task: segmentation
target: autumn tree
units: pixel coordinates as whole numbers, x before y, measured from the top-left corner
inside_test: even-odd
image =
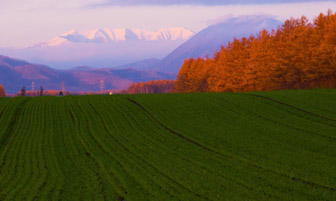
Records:
[[[142,93],[169,93],[173,91],[174,87],[174,81],[172,80],[157,80],[153,81],[143,82],[136,83],[132,83],[129,87],[127,91],[127,93],[133,94]]]
[[[6,97],[5,89],[4,88],[1,84],[0,86],[0,97]]]

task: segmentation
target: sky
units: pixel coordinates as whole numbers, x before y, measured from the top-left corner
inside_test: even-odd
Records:
[[[41,42],[49,40],[54,37],[74,29],[119,28],[137,28],[155,31],[160,28],[169,27],[185,27],[197,32],[212,24],[217,23],[231,17],[235,17],[247,15],[268,15],[282,21],[291,17],[299,17],[303,15],[307,16],[311,20],[321,12],[325,12],[330,8],[336,8],[336,0],[332,1],[304,0],[183,0],[56,0],[0,0],[0,47],[12,47],[19,48],[27,46],[37,42]]]

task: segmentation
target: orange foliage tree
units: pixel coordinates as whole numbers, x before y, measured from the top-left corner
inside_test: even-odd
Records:
[[[133,94],[142,93],[169,93],[173,91],[174,87],[174,81],[172,80],[154,80],[156,81],[152,81],[144,82],[134,83],[128,88],[127,93]]]
[[[1,84],[0,86],[0,97],[6,97],[6,94],[3,86]]]
[[[263,29],[257,36],[252,36],[248,38],[235,39],[215,53],[212,59],[205,59],[199,58],[186,60],[178,73],[177,79],[174,85],[176,92],[195,92],[210,91],[214,92],[233,91],[260,91],[290,89],[325,88],[336,87],[336,14],[329,10],[327,14],[320,14],[311,24],[305,16],[298,19],[291,18],[276,30],[274,30],[270,33]]]

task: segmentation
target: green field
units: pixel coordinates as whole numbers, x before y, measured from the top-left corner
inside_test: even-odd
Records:
[[[89,200],[159,201],[236,200],[311,200],[336,201],[336,90],[308,90],[306,91],[291,91],[244,93],[176,94],[143,95],[81,96],[51,97],[36,97],[0,98],[0,200],[44,200]]]

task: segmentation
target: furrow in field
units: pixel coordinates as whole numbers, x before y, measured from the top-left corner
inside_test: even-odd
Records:
[[[323,135],[310,130],[304,129],[290,125],[289,122],[283,123],[279,120],[271,118],[266,117],[261,113],[254,112],[252,109],[243,107],[236,103],[232,101],[225,99],[221,98],[220,101],[226,103],[226,104],[213,103],[220,105],[228,111],[235,113],[241,120],[245,121],[250,124],[254,122],[265,128],[271,129],[275,131],[283,130],[284,128],[288,128],[288,133],[298,133],[292,136],[281,134],[281,138],[285,139],[285,141],[279,138],[275,138],[279,135],[269,135],[267,132],[265,136],[270,139],[274,138],[273,142],[276,143],[283,142],[283,144],[289,145],[298,151],[302,150],[302,148],[290,144],[287,138],[293,138],[292,142],[296,142],[294,141],[298,139],[307,140],[315,136],[324,138],[322,141],[320,138],[320,142],[326,142],[330,143],[330,140],[335,140],[330,138],[328,135]],[[330,155],[323,154],[323,157],[329,156],[329,159],[334,159],[334,153],[326,153]],[[239,108],[241,112],[239,113],[235,112],[235,108]],[[311,150],[311,153],[319,153],[315,150]],[[289,148],[285,149],[285,152]],[[260,133],[260,135],[263,134],[264,133]]]
[[[6,130],[0,135],[0,150],[2,146],[6,146],[6,142],[9,140],[9,136],[13,133],[13,131],[16,127],[16,122],[20,115],[21,115],[22,111],[22,109],[29,99],[23,99],[23,100],[19,102],[14,106],[15,108],[10,116],[11,117],[10,120],[9,124],[6,126]]]
[[[22,111],[18,117],[17,115],[16,126],[16,127],[11,129],[11,135],[10,133],[11,138],[8,142],[8,143],[2,150],[2,161],[0,167],[0,172],[4,172],[0,176],[0,199],[5,200],[7,195],[10,190],[9,185],[13,180],[18,179],[15,177],[17,172],[18,164],[17,164],[21,159],[20,158],[24,152],[23,149],[27,143],[27,140],[26,140],[20,136],[20,132],[19,131],[22,127],[23,117],[22,119],[23,114],[27,112],[28,111]],[[23,162],[23,167],[20,168],[23,168],[27,165]],[[8,116],[13,118],[13,116],[8,115]]]
[[[279,105],[285,106],[293,110],[301,112],[307,115],[310,115],[316,117],[315,119],[309,119],[310,120],[315,121],[322,124],[328,125],[334,127],[336,127],[336,120],[331,118],[320,115],[303,109],[296,106],[292,105],[286,103],[272,98],[260,95],[254,94],[245,94],[247,95],[257,97],[265,100],[270,101]],[[299,115],[298,114],[289,110],[285,110],[295,115]],[[324,122],[326,121],[330,122],[330,123]],[[320,119],[321,120],[317,120],[316,118]],[[334,123],[331,123],[332,121]],[[303,116],[305,116],[304,114]],[[302,117],[301,115],[300,117]]]
[[[154,117],[151,113],[136,101],[128,97],[127,100],[139,107],[143,111],[146,113],[156,122],[164,129],[170,133],[177,136],[178,137],[189,143],[191,143],[198,147],[202,148],[202,149],[215,153],[217,152],[211,149],[183,135],[171,129],[161,122],[155,118]]]
[[[59,107],[62,109],[56,113],[59,124],[61,132],[55,134],[56,153],[57,153],[58,160],[61,165],[61,170],[64,176],[64,183],[59,193],[58,201],[70,199],[75,201],[76,200],[84,200],[85,196],[84,193],[88,190],[85,183],[86,179],[91,183],[90,178],[85,178],[90,176],[86,167],[82,160],[79,149],[78,141],[75,137],[76,130],[73,122],[77,121],[72,115],[69,104],[72,99],[65,97],[67,98],[59,100]]]
[[[45,165],[45,160],[42,156],[43,152],[42,145],[43,136],[41,130],[45,121],[43,117],[44,113],[45,115],[44,108],[45,103],[41,102],[36,99],[31,99],[29,107],[33,109],[28,113],[26,119],[30,119],[33,121],[30,123],[25,123],[28,125],[24,135],[29,139],[28,145],[32,148],[27,148],[32,151],[26,155],[27,160],[30,155],[31,165],[28,170],[29,170],[30,177],[25,177],[25,179],[19,182],[16,186],[17,192],[20,192],[21,197],[16,200],[33,200],[35,195],[42,192],[38,191],[40,185],[47,181],[47,172],[44,167]]]
[[[152,165],[151,162],[146,159],[141,157],[137,154],[134,153],[140,153],[145,149],[141,148],[138,148],[141,143],[141,139],[139,142],[137,139],[137,143],[133,143],[135,142],[131,140],[125,140],[131,136],[131,133],[138,132],[136,131],[140,128],[134,128],[133,122],[131,122],[128,120],[125,121],[129,123],[127,124],[123,124],[128,126],[123,129],[128,130],[129,135],[128,133],[127,137],[125,134],[122,138],[118,139],[115,139],[119,144],[124,149],[131,154],[135,155],[136,159],[142,161],[147,166],[148,166],[158,172],[163,178],[168,179],[169,182],[163,182],[168,184],[170,183],[177,185],[176,181],[172,181],[171,178],[166,175],[157,168]],[[129,119],[124,116],[125,111],[118,112],[118,111],[122,105],[123,106],[126,104],[118,104],[118,106],[114,107],[113,108],[113,112],[121,115],[125,117],[121,119]],[[174,189],[174,185],[169,187]],[[178,190],[177,188],[173,191]],[[123,99],[120,103],[122,103]],[[179,184],[180,188],[183,188],[180,186]],[[132,128],[132,130],[129,129]]]
[[[80,155],[85,157],[81,158],[81,162],[83,162],[83,168],[88,169],[87,174],[91,175],[93,179],[91,186],[95,188],[95,191],[99,192],[101,192],[95,195],[92,194],[87,197],[83,198],[86,199],[95,199],[106,200],[106,196],[104,187],[104,183],[102,182],[102,178],[100,174],[101,166],[100,168],[99,164],[94,157],[91,157],[92,153],[88,145],[85,141],[83,124],[85,124],[79,113],[79,109],[75,107],[75,103],[76,104],[74,99],[71,100],[70,110],[69,110],[73,124],[75,128],[74,133],[77,137],[77,138],[79,145],[78,150]],[[82,192],[85,193],[89,193],[87,192]]]
[[[236,180],[234,183],[239,184],[237,185],[243,186],[243,187],[248,189],[251,190],[251,187],[240,182]],[[207,147],[206,149],[207,151],[214,152],[214,151]],[[178,136],[183,136],[184,141],[185,139],[185,137],[183,135],[179,134]],[[265,193],[267,196],[272,196],[272,195]],[[174,134],[174,135],[178,132],[174,131],[173,130]],[[194,140],[190,140],[189,138],[188,142],[189,142]],[[162,126],[162,125],[161,121],[159,124]],[[201,145],[201,149],[203,146],[204,145]],[[168,130],[172,131],[171,129]],[[220,161],[217,162],[221,163]],[[163,127],[166,128],[166,126]],[[192,143],[192,144],[196,145],[193,143]],[[199,145],[198,147],[200,147]],[[227,160],[227,157],[226,158]]]
[[[38,172],[35,173],[36,177],[39,178],[36,183],[31,182],[25,186],[31,186],[35,185],[37,187],[33,189],[31,187],[26,190],[31,192],[28,194],[30,195],[29,199],[34,200],[41,200],[46,190],[48,184],[52,185],[50,170],[48,167],[49,165],[50,167],[49,160],[52,157],[49,152],[50,147],[45,145],[46,137],[49,135],[53,135],[51,131],[46,129],[50,126],[47,126],[48,122],[46,117],[47,113],[47,103],[51,100],[47,97],[42,100],[36,99],[38,102],[39,108],[35,111],[35,115],[39,118],[37,119],[38,123],[38,126],[34,132],[34,134],[38,136],[37,140],[35,142],[37,146],[37,153],[38,151],[37,158],[39,163],[38,168]],[[42,110],[44,112],[38,112]],[[50,155],[50,157],[47,156]]]
[[[139,165],[142,166],[138,161],[138,160],[133,158],[133,153],[131,152],[127,149],[125,149],[124,145],[117,139],[115,138],[119,135],[123,135],[123,139],[128,137],[122,131],[118,132],[119,128],[115,127],[117,125],[125,124],[122,122],[118,122],[114,123],[113,118],[112,120],[108,114],[101,119],[101,122],[103,122],[103,126],[109,138],[111,138],[110,142],[112,143],[116,143],[116,146],[112,146],[117,148],[119,148],[114,151],[113,150],[109,150],[110,153],[116,153],[120,152],[120,148],[126,150],[126,154],[127,153],[132,154],[126,158],[129,165],[122,165],[123,170],[129,169],[129,167],[137,168],[137,171],[142,177],[146,175],[147,179],[153,183],[155,183],[148,174],[150,172],[146,171],[142,171],[148,169],[147,167],[138,167]],[[143,180],[139,180],[139,175],[133,175],[132,171],[127,173],[134,176],[133,177],[137,182],[138,183],[143,183]],[[146,193],[148,195],[154,196],[146,189],[145,190],[145,186],[141,185],[141,186]],[[97,114],[101,114],[103,113],[98,113],[96,108],[95,105],[94,105],[90,103],[92,107]],[[127,147],[132,147],[131,144],[127,143]],[[161,189],[163,189],[161,186],[156,183]],[[116,111],[114,109],[114,115],[116,115]],[[122,159],[120,158],[124,156],[119,156],[118,159]],[[154,200],[158,199],[159,198],[154,198]],[[107,122],[106,119],[110,119]],[[166,193],[169,194],[168,190]],[[142,174],[139,173],[142,172]],[[112,128],[110,127],[113,126]]]
[[[99,166],[103,171],[105,175],[104,177],[107,175],[108,180],[104,182],[108,184],[109,188],[112,188],[115,193],[114,194],[115,197],[121,197],[125,196],[126,189],[118,177],[118,173],[113,170],[109,170],[109,166],[108,166],[107,162],[116,162],[120,167],[120,163],[112,156],[110,152],[107,151],[104,145],[100,139],[100,137],[104,135],[103,127],[106,126],[99,123],[101,122],[96,120],[100,118],[99,114],[95,115],[91,113],[90,114],[91,106],[87,100],[82,100],[77,106],[84,120],[86,128],[85,130],[88,138],[85,137],[85,140],[88,146],[93,148],[90,157],[94,157],[99,162]],[[112,161],[106,161],[102,156],[106,156]],[[86,118],[92,116],[96,118]],[[106,191],[110,191],[107,188]]]
[[[312,156],[316,155],[316,157],[322,158],[328,161],[335,161],[335,154],[334,143],[329,139],[327,139],[327,132],[322,138],[314,131],[307,130],[308,133],[304,132],[299,132],[303,129],[295,127],[294,120],[290,121],[292,116],[288,115],[286,116],[289,120],[284,120],[279,118],[275,118],[275,116],[265,116],[265,113],[262,111],[256,112],[252,110],[254,109],[244,107],[232,101],[225,99],[221,98],[221,102],[226,102],[226,105],[235,106],[232,108],[240,108],[241,110],[240,116],[246,116],[244,117],[250,119],[245,122],[259,122],[263,124],[263,127],[274,131],[272,133],[271,131],[266,133],[262,132],[259,136],[263,136],[267,137],[271,140],[273,140],[272,144],[276,144],[284,146],[280,148],[283,149],[283,153],[288,153],[288,158],[290,159],[293,151],[298,152],[304,151],[312,155]],[[301,147],[297,145],[302,144],[302,142],[310,146]],[[325,150],[321,150],[320,147],[324,147]],[[264,123],[269,121],[271,124]],[[294,123],[294,126],[290,125]],[[332,133],[332,130],[328,131]],[[271,132],[272,135],[268,134]],[[225,105],[223,103],[223,108]]]
[[[62,179],[62,174],[57,168],[53,168],[58,165],[55,158],[56,156],[50,152],[54,145],[52,144],[48,144],[49,140],[54,136],[53,128],[51,122],[56,122],[49,118],[53,113],[48,110],[53,108],[47,105],[52,102],[50,97],[44,97],[34,98],[35,104],[39,106],[32,115],[37,117],[35,126],[36,130],[31,135],[38,135],[37,139],[34,143],[38,149],[37,160],[38,158],[37,172],[35,168],[34,178],[38,178],[37,181],[32,180],[24,185],[26,187],[19,191],[23,192],[27,192],[23,200],[57,200],[57,191],[54,196],[47,195],[57,186],[56,182],[60,176]],[[32,186],[36,186],[33,189]],[[57,175],[54,174],[57,173]]]
[[[13,138],[13,143],[6,153],[5,153],[8,158],[13,159],[8,163],[3,163],[3,164],[2,168],[7,169],[6,173],[8,173],[2,175],[1,179],[2,183],[3,181],[2,194],[4,200],[6,198],[8,194],[9,194],[14,190],[10,187],[15,185],[15,183],[22,179],[21,175],[23,174],[19,175],[23,168],[25,171],[27,166],[25,162],[26,161],[24,156],[25,152],[26,145],[28,144],[28,140],[23,137],[22,133],[17,130],[23,128],[21,127],[25,128],[25,125],[23,121],[23,116],[29,112],[29,111],[24,110],[20,115],[17,120],[16,125],[17,129],[13,129],[11,136],[15,136],[15,138]],[[21,146],[17,147],[18,143],[23,146]],[[23,162],[22,165],[18,163]]]
[[[251,118],[249,118],[250,121],[254,121],[259,122],[263,124],[265,124],[265,122],[269,122],[273,124],[274,125],[278,126],[279,125],[293,130],[291,131],[301,131],[304,133],[306,133],[306,136],[310,136],[313,135],[324,138],[328,140],[336,141],[336,138],[313,131],[299,127],[290,125],[290,124],[283,123],[280,121],[265,117],[261,114],[253,111],[250,109],[244,108],[233,102],[225,99],[220,99],[223,101],[224,101],[230,105],[233,105],[237,107],[237,108],[241,108],[246,111],[247,111],[254,116],[259,117],[257,118],[262,120],[262,121]],[[233,112],[234,112],[234,109],[227,107],[227,109]],[[236,113],[236,114],[240,115],[237,113]]]
[[[48,148],[49,152],[48,152],[51,160],[49,166],[49,170],[52,174],[51,175],[50,184],[46,192],[46,196],[41,199],[55,201],[59,200],[62,191],[64,191],[64,182],[65,178],[61,167],[62,165],[58,158],[57,151],[60,147],[57,144],[56,136],[64,133],[64,130],[62,129],[63,125],[61,120],[60,111],[65,109],[61,107],[61,103],[59,99],[54,99],[48,102],[47,119],[46,119],[50,126],[48,126],[49,129],[46,133],[48,137],[47,142],[45,146]]]
[[[237,177],[233,177],[233,175],[232,174],[228,175],[223,174],[219,171],[217,171],[214,180],[218,180],[220,177],[222,182],[226,181],[225,180],[229,182],[245,189],[247,189],[251,192],[257,192],[259,196],[263,194],[268,197],[277,197],[274,195],[272,195],[262,191],[258,192],[259,191],[258,190],[246,184],[246,182],[240,182],[242,179],[241,175]],[[223,170],[227,168],[223,168],[228,165],[227,163],[223,163],[223,160],[217,157],[218,158],[213,158],[209,161],[207,165],[203,164],[203,166],[199,164],[195,164],[197,168],[198,167],[209,172],[215,172],[206,167],[209,167],[214,168],[214,166],[210,164],[214,162],[215,162],[217,166],[220,166],[222,171]],[[196,155],[200,155],[205,154],[201,152],[199,153],[195,153],[191,154],[188,158],[183,159],[185,164],[186,162],[187,161],[192,161],[188,159],[193,159]],[[182,153],[168,153],[168,155],[166,156],[173,155],[183,155],[184,153],[180,152]],[[130,121],[135,122],[137,122],[137,119],[132,117],[132,115],[128,115],[129,118],[132,118]],[[224,188],[220,183],[215,186],[222,188],[221,191],[225,190],[225,186]],[[182,171],[187,168],[193,164],[189,164],[189,166],[180,168],[178,171]],[[150,132],[151,137],[155,136],[154,132]],[[207,158],[212,157],[211,155],[210,155],[206,155],[208,156],[203,156]],[[230,171],[233,171],[233,167],[229,167]],[[128,112],[124,109],[122,113],[126,113]],[[155,154],[158,155],[159,151],[155,151]],[[171,142],[174,144],[177,143],[175,139],[175,142]],[[165,136],[159,135],[161,138]],[[146,141],[150,141],[150,139],[146,139]],[[185,147],[188,145],[184,144],[183,146]],[[197,178],[201,178],[200,174]],[[147,128],[150,125],[146,125]],[[202,158],[202,160],[205,160],[205,158]],[[174,159],[172,162],[175,163]],[[165,159],[169,159],[169,157]],[[197,148],[195,151],[198,150]],[[196,161],[191,162],[192,163]],[[143,118],[138,118],[141,119]],[[139,126],[141,125],[140,123]],[[236,168],[235,171],[237,170]],[[189,172],[184,172],[187,173]]]
[[[116,189],[106,186],[108,183],[106,179],[102,179],[105,178],[108,174],[103,162],[100,158],[95,155],[95,146],[92,146],[92,139],[94,138],[88,139],[87,139],[91,134],[91,129],[89,125],[88,119],[81,109],[79,105],[75,102],[71,105],[74,110],[76,108],[77,113],[78,117],[82,119],[81,123],[77,124],[78,128],[78,132],[80,136],[80,140],[83,148],[85,149],[85,153],[87,157],[96,168],[92,169],[97,180],[99,185],[100,190],[104,200],[107,200],[107,197],[110,197],[112,194],[116,196],[117,194]],[[105,194],[109,192],[109,195]],[[83,104],[83,102],[80,103]],[[110,192],[112,191],[113,193]]]
[[[161,126],[172,134],[173,134],[180,138],[189,143],[191,143],[205,150],[224,157],[229,157],[229,158],[237,160],[245,164],[258,169],[261,169],[267,172],[289,179],[293,181],[300,182],[300,183],[308,185],[314,188],[321,188],[329,191],[336,192],[336,189],[332,187],[323,185],[296,177],[295,176],[291,176],[269,168],[265,167],[263,167],[254,162],[250,161],[246,159],[235,158],[231,156],[227,155],[224,154],[205,146],[200,144],[189,138],[181,134],[176,132],[169,128],[158,120],[145,108],[136,101],[129,98],[128,99],[129,101],[138,106],[142,110],[153,118],[153,120],[157,121]]]
[[[25,158],[30,160],[30,165],[27,170],[30,172],[25,173],[31,175],[25,178],[21,181],[20,181],[15,185],[18,192],[20,192],[20,198],[16,198],[19,200],[31,200],[34,196],[34,192],[36,188],[38,188],[39,183],[45,176],[46,172],[40,167],[43,162],[39,156],[41,151],[38,149],[41,145],[40,140],[41,137],[40,132],[40,127],[42,122],[40,117],[38,116],[45,112],[42,108],[43,104],[36,104],[36,99],[32,99],[27,107],[31,108],[31,111],[27,115],[26,119],[30,119],[31,121],[30,123],[26,122],[25,123],[27,126],[23,135],[28,138],[29,138],[28,142],[28,146],[29,154],[26,153]]]
[[[306,180],[307,179],[301,179],[303,178],[293,176],[289,176],[285,173],[280,173],[284,171],[278,170],[273,170],[274,173],[279,173],[284,176],[286,176],[294,181],[299,181],[302,183],[309,185],[313,187],[317,187],[325,189],[331,191],[335,192],[336,189],[333,187],[326,185],[319,184],[318,182],[314,182]],[[263,121],[267,121],[270,120],[265,118],[259,114],[252,112],[252,111],[242,107],[237,104],[234,103],[234,102],[222,99],[222,101],[228,101],[228,104],[232,106],[233,105],[237,108],[242,108],[255,116],[262,119]],[[292,147],[299,150],[298,151],[301,151],[298,149],[301,149],[298,147]],[[313,151],[312,151],[312,153],[317,153]],[[326,155],[323,155],[323,157],[326,157]],[[334,160],[334,157],[330,158]],[[253,121],[252,118],[251,121]],[[284,149],[285,151],[287,150],[285,149]],[[271,119],[270,121],[272,121]],[[268,169],[267,167],[266,169]],[[301,148],[302,150],[302,147]]]
[[[7,182],[7,191],[5,191],[7,200],[11,200],[15,199],[17,200],[21,199],[25,195],[19,190],[24,187],[25,183],[32,179],[34,179],[33,175],[34,161],[33,163],[34,158],[33,154],[34,150],[33,142],[34,144],[34,138],[30,134],[31,129],[35,129],[30,126],[34,124],[34,118],[30,118],[30,114],[35,111],[35,107],[30,100],[25,106],[22,114],[18,120],[19,122],[18,127],[21,128],[17,130],[17,140],[22,139],[24,144],[18,148],[19,150],[14,154],[17,156],[17,160],[13,163],[12,172],[9,172],[8,177],[3,180]],[[17,145],[12,147],[17,149]],[[10,152],[7,154],[11,154]]]
[[[226,160],[230,159],[231,161],[233,159],[232,156],[229,156],[225,158]],[[267,196],[272,196],[272,195],[265,193]],[[247,166],[248,169],[252,168],[250,167],[252,166]],[[226,163],[223,163],[221,164],[226,165]],[[242,179],[240,178],[238,179],[237,177],[237,180]],[[243,184],[239,183],[241,184],[239,185],[245,185]],[[259,193],[263,194],[263,192],[258,193],[261,194]],[[272,186],[270,183],[269,186]],[[265,182],[262,182],[262,179],[261,182],[263,183]],[[223,159],[224,158],[220,157],[221,158]],[[254,172],[256,171],[252,171],[253,172]],[[221,163],[220,161],[219,163]],[[251,171],[250,169],[250,173]],[[255,177],[254,179],[256,179]],[[235,181],[234,183],[236,183]],[[253,192],[255,192],[254,190]],[[240,176],[241,178],[241,175]],[[250,175],[249,176],[250,178]]]
[[[0,162],[1,160],[0,169],[0,173],[1,173],[8,161],[8,153],[10,149],[14,149],[16,147],[11,144],[17,142],[17,140],[21,139],[21,143],[23,140],[22,138],[18,138],[16,137],[18,133],[19,132],[15,132],[15,128],[11,128],[11,133],[6,140],[7,142],[6,146],[0,146]],[[13,105],[8,105],[6,110],[4,110],[3,116],[1,120],[1,122],[3,126],[4,127],[0,128],[4,130],[1,135],[7,131],[8,131],[9,128],[7,127],[11,124],[8,122],[11,122],[15,115],[12,113],[15,113],[16,110],[12,108],[16,108],[17,107],[17,103],[20,104],[20,102],[15,102],[15,104]],[[20,124],[19,119],[20,118],[16,119],[16,124]],[[16,129],[18,129],[21,127],[17,126],[16,125]],[[2,177],[0,175],[0,182]],[[16,149],[14,150],[18,151],[18,149]],[[21,147],[20,145],[17,147]],[[5,120],[5,122],[2,121]],[[15,156],[17,155],[15,154],[14,154]],[[1,175],[3,175],[4,174],[0,174]]]

